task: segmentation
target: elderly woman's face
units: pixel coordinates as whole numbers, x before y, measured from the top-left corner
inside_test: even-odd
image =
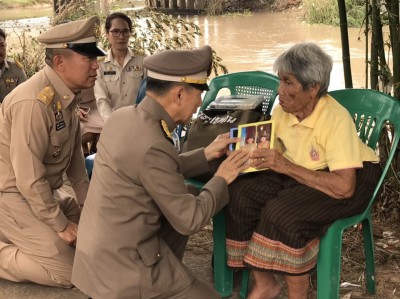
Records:
[[[288,113],[291,113],[297,116],[299,120],[301,120],[308,116],[313,111],[317,101],[315,90],[313,87],[308,90],[303,90],[303,86],[301,84],[293,74],[285,73],[279,73],[280,80],[280,84],[278,88],[279,99],[279,103],[284,111]]]

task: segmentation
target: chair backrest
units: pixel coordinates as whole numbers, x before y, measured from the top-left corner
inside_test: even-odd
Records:
[[[384,127],[390,124],[394,131],[389,131],[391,141],[391,145],[387,161],[384,167],[383,172],[373,194],[368,207],[364,213],[368,213],[377,195],[392,161],[399,141],[400,133],[400,101],[386,94],[374,90],[362,89],[345,89],[328,92],[334,98],[349,111],[353,118],[359,135],[363,142],[373,149],[377,148],[379,139]]]
[[[214,78],[210,81],[210,90],[205,95],[200,110],[201,111],[209,106],[216,98],[222,89],[228,89],[231,95],[264,95],[265,99],[263,103],[263,113],[270,114],[274,101],[276,97],[279,84],[279,79],[277,76],[261,71],[246,71],[244,72],[240,72],[222,75]]]

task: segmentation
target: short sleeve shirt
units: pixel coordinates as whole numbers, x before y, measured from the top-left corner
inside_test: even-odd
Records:
[[[328,167],[330,171],[351,168],[361,168],[364,161],[368,161],[378,163],[379,159],[371,148],[364,144],[358,136],[353,120],[348,111],[333,98],[328,95],[320,99],[311,115],[299,122],[295,115],[284,112],[281,106],[277,106],[273,112],[272,118],[275,122],[276,138],[275,143],[283,151],[283,155],[292,162],[303,167],[314,170],[323,169]]]

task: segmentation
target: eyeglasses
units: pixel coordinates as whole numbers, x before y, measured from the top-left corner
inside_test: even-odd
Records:
[[[123,37],[127,37],[130,36],[131,32],[127,29],[121,30],[116,29],[114,30],[108,31],[113,35],[111,36],[118,37],[122,34]]]

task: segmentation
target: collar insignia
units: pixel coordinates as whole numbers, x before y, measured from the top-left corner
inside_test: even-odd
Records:
[[[162,120],[161,121],[161,126],[165,135],[169,140],[170,141],[172,142],[172,133],[169,129],[167,124],[166,121]]]

